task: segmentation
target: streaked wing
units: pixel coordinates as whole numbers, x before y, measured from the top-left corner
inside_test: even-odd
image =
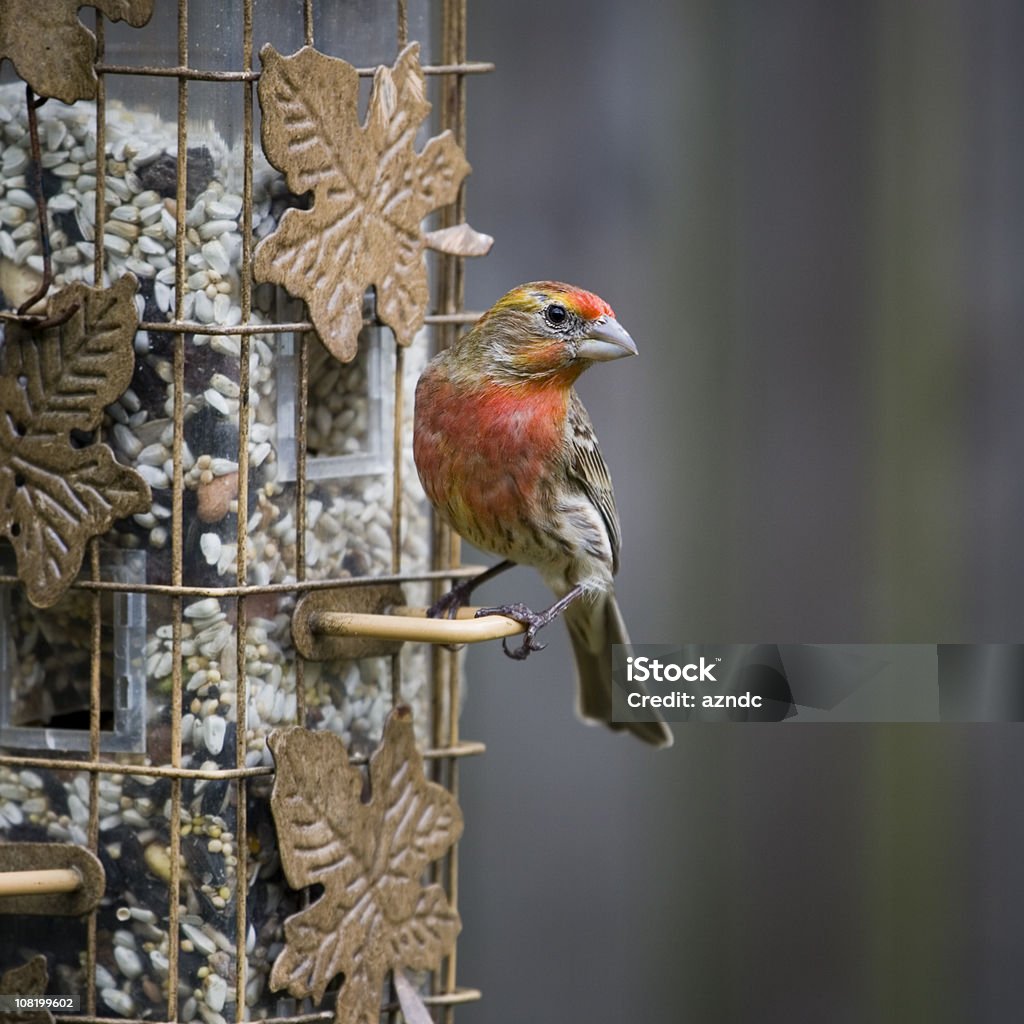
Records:
[[[607,530],[612,556],[612,572],[617,572],[618,568],[621,534],[612,485],[608,468],[600,452],[590,418],[578,396],[573,390],[568,412],[567,439],[569,445],[568,474],[571,483],[576,483],[599,512]]]

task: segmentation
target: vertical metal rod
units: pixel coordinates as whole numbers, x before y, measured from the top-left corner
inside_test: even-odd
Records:
[[[187,125],[188,103],[188,78],[178,77],[177,115],[177,174],[175,204],[176,227],[175,234],[175,320],[184,320],[184,303],[186,279],[186,230],[185,217],[187,210]],[[178,0],[178,65],[186,68],[188,59],[187,18],[188,0]]]
[[[183,508],[184,474],[182,455],[184,422],[185,344],[186,334],[176,334],[174,338],[173,363],[174,394],[173,398],[172,505],[171,528],[172,560],[171,573],[173,586],[181,586],[183,581]],[[179,980],[182,780],[179,776],[171,780],[170,862],[168,936],[167,1019],[177,1020]],[[178,78],[177,135],[175,312],[176,319],[183,319],[185,283],[185,216],[187,205],[187,138],[188,82],[186,78]],[[171,753],[172,767],[180,769],[182,758],[182,638],[183,600],[180,595],[171,598],[172,634]],[[188,0],[178,0],[177,48],[179,67],[188,66]]]
[[[102,593],[96,590],[91,597],[91,627],[89,722],[89,758],[94,764],[100,760],[102,613]],[[87,1002],[95,1002],[95,975],[98,908],[94,908],[88,916],[87,925],[86,971],[87,977]],[[93,854],[99,855],[99,772],[89,772],[89,790],[88,847]],[[93,536],[89,545],[91,578],[96,582],[100,579],[99,539]],[[87,1009],[88,1013],[95,1014],[95,1009]]]
[[[97,76],[96,111],[95,131],[96,139],[96,165],[95,169],[96,187],[94,194],[94,239],[93,284],[98,287],[102,285],[105,257],[104,234],[106,216],[105,212],[106,142],[106,75],[100,71]],[[105,26],[98,10],[96,16],[97,60],[102,60],[105,53]]]
[[[444,746],[448,743],[445,733],[447,699],[451,686],[451,676],[457,669],[457,656],[439,647],[434,647],[431,652],[432,672],[432,740],[435,746]],[[459,539],[439,517],[433,516],[432,566],[440,570],[457,564],[459,560]],[[453,256],[438,256],[438,311],[444,314],[453,314],[458,307],[455,284],[455,267],[458,259]],[[453,44],[453,0],[445,0],[442,12],[441,62],[446,63],[453,61],[457,49]],[[441,81],[440,125],[441,129],[454,129],[456,120],[453,116],[451,76],[445,76]],[[437,324],[437,349],[448,348],[456,335],[452,323]],[[451,208],[441,211],[441,225],[447,227],[457,223]],[[432,591],[432,600],[436,600],[441,594],[445,584],[438,580]],[[440,765],[434,769],[440,779]]]
[[[395,359],[393,413],[393,444],[392,448],[393,470],[392,476],[391,555],[391,573],[396,576],[401,574],[403,526],[402,512],[403,504],[403,450],[404,428],[404,348],[395,341]],[[391,656],[391,683],[393,708],[402,701],[402,673],[401,650]]]
[[[248,559],[248,506],[250,383],[250,353],[251,335],[240,335],[239,384],[240,388],[237,514],[237,582],[240,587],[246,584]],[[236,980],[237,1006],[240,1010],[245,1004],[246,970],[245,944],[247,895],[246,854],[246,805],[247,783],[243,776],[236,779],[236,805],[235,846],[238,859],[235,896],[236,902]],[[246,658],[248,623],[247,597],[243,593],[236,598],[236,739],[235,762],[237,768],[244,768],[246,753],[247,688]]]
[[[404,350],[396,342],[395,373],[393,460],[394,464],[392,502],[392,575],[400,574],[402,539],[402,455],[404,376]],[[397,49],[400,53],[408,43],[408,17],[407,0],[397,0]],[[401,703],[402,678],[401,649],[391,659],[392,708]],[[392,981],[390,1004],[394,1004],[396,995]],[[394,1021],[395,1015],[393,1010],[389,1015],[389,1021]]]
[[[98,762],[100,757],[100,733],[102,650],[102,595],[97,591],[92,597],[92,620],[89,725],[89,761]],[[104,73],[98,73],[95,113],[97,207],[102,206],[103,184],[105,173],[105,137],[106,83]],[[88,916],[85,966],[86,980],[86,1014],[95,1015],[97,1010],[96,974],[97,952],[98,907]],[[88,847],[96,855],[99,851],[99,772],[91,772],[89,779]],[[105,55],[105,26],[102,15],[96,10],[95,17],[96,59],[102,63]],[[92,580],[100,580],[99,541],[94,537],[90,542],[90,567]],[[95,249],[94,280],[98,285],[102,278],[103,245],[101,233]],[[102,425],[97,432],[97,441],[102,441]],[[102,231],[103,222],[100,218],[96,223]]]
[[[242,259],[240,289],[240,303],[242,311],[242,323],[250,323],[252,296],[252,219],[253,207],[254,107],[253,82],[243,83],[243,160]],[[244,0],[243,13],[243,69],[251,72],[253,63],[253,0]]]
[[[430,653],[431,665],[431,725],[432,743],[438,748],[446,746],[445,728],[447,724],[446,699],[450,689],[448,682],[454,655],[438,646],[433,646]],[[442,569],[450,567],[448,528],[435,514],[432,518],[431,564],[433,568]],[[450,292],[451,258],[438,255],[437,310],[442,313],[453,312]],[[446,0],[442,9],[441,42],[441,62],[448,60],[450,52],[450,0]],[[440,100],[440,126],[442,130],[449,128],[448,82],[447,76],[439,82]],[[452,336],[450,324],[436,324],[436,348],[440,350],[449,346]],[[432,972],[430,981],[432,994],[436,994],[445,987],[442,979],[444,963],[441,971]],[[445,784],[443,766],[439,759],[430,767],[433,782]],[[431,601],[436,600],[451,581],[438,581],[432,586]],[[436,884],[442,881],[442,868],[436,861],[431,867],[431,878]],[[441,211],[441,224],[448,227],[452,222],[448,210]]]
[[[242,1020],[245,1014],[248,961],[246,946],[248,881],[247,805],[248,783],[241,774],[236,781],[236,801],[235,846],[236,856],[236,1020]],[[237,581],[241,587],[247,582],[247,559],[250,407],[250,356],[252,335],[244,334],[240,338],[239,458]],[[248,324],[251,318],[253,154],[253,85],[251,81],[243,84],[243,201],[241,293],[242,322]],[[247,688],[246,662],[247,606],[244,594],[237,599],[236,700],[236,768],[245,768],[247,749]],[[243,69],[250,72],[253,64],[253,0],[243,0]],[[233,88],[228,83],[219,88]]]
[[[39,238],[43,261],[42,277],[36,291],[17,308],[18,315],[26,313],[38,302],[44,299],[52,282],[52,270],[51,249],[46,198],[42,185],[42,174],[41,149],[39,137],[37,110],[45,102],[45,98],[36,98],[31,85],[25,86],[31,162],[31,186],[36,207]]]
[[[304,0],[304,24],[305,46],[314,46],[313,8],[313,4],[312,0]]]
[[[464,64],[467,55],[466,0],[447,0],[448,12],[453,23],[451,27],[450,51],[444,59],[453,63]],[[460,663],[456,655],[449,659],[450,670],[448,700],[448,744],[454,746],[459,740],[458,701],[460,685]],[[455,108],[452,126],[459,146],[466,149],[466,76],[460,73],[455,76],[452,92]],[[446,863],[446,886],[451,906],[458,910],[458,844],[454,844],[450,850]],[[451,301],[453,311],[461,309],[464,301],[464,261],[456,257],[451,261],[453,274]],[[445,992],[454,992],[457,986],[457,951],[454,947],[446,963]],[[462,181],[455,204],[454,223],[460,223],[466,219],[466,182]],[[458,798],[458,777],[459,767],[455,759],[449,759],[449,783],[453,795]],[[451,565],[458,564],[461,554],[456,536],[452,533]],[[442,1016],[443,1024],[450,1024],[454,1019],[454,1006],[445,1006]],[[452,337],[457,329],[453,327]]]
[[[395,341],[395,360],[393,414],[393,480],[392,503],[391,558],[391,574],[396,575],[401,573],[402,553],[402,509],[403,487],[404,393],[404,348]]]
[[[296,540],[296,579],[300,582],[304,581],[306,576],[307,471],[309,359],[309,334],[301,332],[294,337],[297,348],[297,376],[295,408],[296,480],[295,500]],[[301,655],[296,654],[295,665],[296,709],[297,724],[304,727],[306,723],[305,662]]]
[[[296,580],[303,581],[306,577],[306,554],[308,435],[308,397],[309,387],[310,333],[303,331],[295,335],[297,363],[295,406],[296,483],[295,496],[296,544]],[[296,719],[299,726],[306,727],[307,721],[305,682],[305,659],[296,651],[295,658]],[[300,895],[299,902],[303,909],[309,906],[310,896],[307,889]],[[309,25],[310,39],[312,30],[310,20]]]
[[[397,0],[397,40],[399,53],[408,43],[408,0]]]

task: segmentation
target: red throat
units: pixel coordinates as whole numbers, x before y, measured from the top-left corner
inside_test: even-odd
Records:
[[[465,535],[473,533],[471,521],[496,529],[498,524],[513,521],[522,502],[533,500],[540,480],[550,474],[550,461],[561,453],[570,389],[554,386],[523,389],[493,386],[468,391],[455,388],[449,381],[427,381],[428,394],[418,395],[417,462],[427,491],[435,505],[447,509],[455,526]]]

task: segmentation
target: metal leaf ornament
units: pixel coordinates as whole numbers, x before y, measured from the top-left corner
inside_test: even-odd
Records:
[[[15,996],[42,996],[46,994],[49,983],[47,961],[44,955],[36,955],[20,966],[8,969],[0,977],[0,994]],[[0,1018],[7,1024],[53,1024],[55,1015],[48,1009],[26,1009],[5,1012]]]
[[[279,284],[307,303],[313,324],[327,348],[341,361],[350,361],[356,354],[364,291],[375,285],[378,317],[393,330],[399,343],[407,346],[423,322],[429,297],[422,220],[432,211],[453,202],[470,167],[450,131],[431,138],[419,153],[415,148],[417,130],[430,111],[417,42],[404,48],[392,68],[377,68],[364,125],[358,121],[359,77],[354,66],[306,47],[287,57],[268,45],[263,48],[259,95],[262,112],[262,147],[271,164],[285,174],[289,189],[296,194],[313,193],[311,209],[286,211],[277,229],[258,244],[255,256],[256,279]],[[473,250],[486,250],[491,239],[468,230]],[[460,237],[444,234],[435,239],[457,249]]]
[[[117,518],[144,511],[152,504],[148,485],[135,471],[116,462],[110,448],[87,437],[100,425],[104,407],[120,396],[130,383],[134,367],[133,340],[138,319],[134,300],[137,280],[129,274],[107,289],[75,284],[54,295],[48,306],[49,318],[62,324],[34,333],[18,322],[7,321],[0,356],[0,533],[12,543],[29,599],[39,607],[49,607],[59,599],[79,571],[88,539],[106,531]]]
[[[0,64],[5,57],[11,60],[18,75],[38,94],[59,99],[66,103],[95,98],[97,83],[95,71],[96,38],[78,19],[78,8],[90,5],[111,20],[123,20],[134,27],[145,25],[152,15],[153,0],[1,0],[0,5]]]
[[[381,743],[369,761],[369,799],[363,800],[365,777],[350,761],[342,740],[332,733],[310,731],[297,727],[274,732],[269,739],[277,767],[271,802],[285,874],[293,889],[322,884],[323,896],[285,921],[286,945],[274,963],[270,983],[274,990],[285,988],[296,998],[312,997],[319,1003],[335,975],[345,976],[336,1003],[336,1024],[375,1024],[379,1020],[383,984],[388,971],[436,969],[452,948],[462,923],[439,885],[423,885],[422,876],[430,862],[441,857],[461,835],[464,821],[456,800],[445,788],[425,780],[421,755],[416,750],[410,709],[400,705],[388,715]]]

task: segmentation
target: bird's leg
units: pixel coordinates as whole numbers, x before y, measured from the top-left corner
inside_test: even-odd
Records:
[[[506,655],[516,660],[522,660],[528,657],[530,653],[544,649],[548,645],[536,642],[535,638],[538,631],[556,618],[583,593],[583,585],[578,585],[544,611],[535,612],[522,603],[493,607],[480,608],[476,613],[476,617],[493,614],[501,615],[510,618],[527,627],[522,644],[514,649],[509,649],[506,637],[502,642]]]
[[[515,565],[513,561],[506,559],[487,569],[475,576],[463,579],[444,594],[427,610],[427,617],[432,618],[440,617],[455,618],[460,608],[467,604],[473,591],[479,586]]]

